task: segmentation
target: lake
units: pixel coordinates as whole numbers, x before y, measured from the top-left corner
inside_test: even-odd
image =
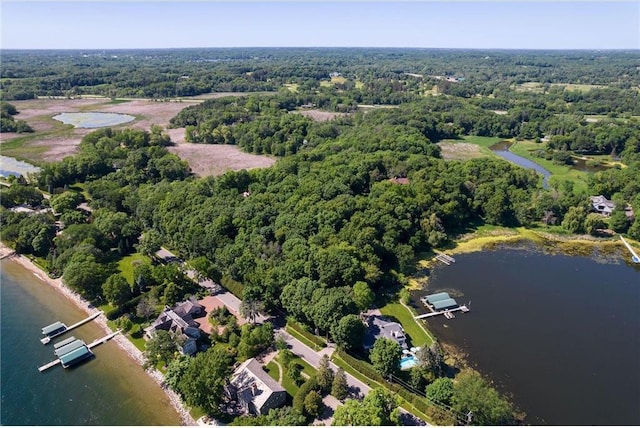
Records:
[[[611,261],[586,257],[545,254],[531,244],[520,248],[505,248],[456,256],[456,263],[450,266],[439,266],[432,271],[427,291],[412,293],[412,304],[417,307],[421,295],[447,291],[460,303],[471,302],[469,314],[458,314],[452,321],[440,316],[428,321],[428,326],[442,342],[454,345],[465,353],[470,364],[495,382],[497,389],[510,395],[519,408],[527,413],[526,423],[558,425],[640,425],[640,270],[640,266],[630,266],[628,253],[622,252]]]
[[[70,124],[77,128],[97,128],[114,126],[133,121],[135,117],[127,114],[92,112],[82,112],[78,113],[62,113],[52,117],[57,120],[66,124]]]
[[[1,425],[102,425],[180,425],[180,419],[163,390],[145,373],[141,367],[112,341],[94,348],[95,357],[70,369],[63,369],[60,365],[40,373],[37,367],[55,359],[52,345],[45,346],[40,343],[41,328],[57,320],[71,324],[88,316],[70,301],[39,280],[35,275],[10,260],[2,260],[0,264],[1,285],[0,293],[2,336],[2,345],[0,349],[1,400],[0,421]],[[61,337],[60,340],[72,336],[89,342],[105,334],[99,326],[90,322]]]

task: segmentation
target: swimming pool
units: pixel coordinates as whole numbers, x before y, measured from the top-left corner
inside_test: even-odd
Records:
[[[409,355],[410,356],[405,356],[401,358],[400,365],[401,370],[405,370],[409,369],[417,364],[418,360],[415,356]]]

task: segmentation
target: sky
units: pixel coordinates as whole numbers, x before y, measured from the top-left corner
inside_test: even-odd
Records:
[[[375,47],[465,48],[478,49],[640,49],[640,0],[612,1],[525,1],[519,0],[497,1],[357,1],[221,1],[52,1],[0,0],[0,48],[5,49],[111,49],[214,47]]]

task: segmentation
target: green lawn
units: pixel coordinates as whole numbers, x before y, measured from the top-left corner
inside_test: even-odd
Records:
[[[138,263],[142,264],[147,263],[151,263],[150,258],[146,256],[139,253],[134,253],[124,257],[118,262],[118,269],[120,272],[127,280],[132,285],[134,281],[134,265]]]
[[[282,367],[282,380],[281,384],[286,391],[293,397],[299,388],[292,379],[288,376],[287,372],[287,368],[283,366],[281,362],[279,363]],[[291,361],[295,361],[303,367],[302,373],[303,373],[309,377],[315,375],[317,371],[310,365],[299,357],[294,357]],[[269,368],[269,365],[266,366]]]
[[[415,320],[412,312],[406,307],[401,304],[402,303],[389,303],[380,309],[381,313],[386,316],[394,318],[402,325],[405,332],[408,335],[413,346],[428,346],[432,344],[434,340],[432,336]]]
[[[280,370],[278,364],[275,363],[277,362],[271,361],[265,367],[265,371],[277,382],[279,382],[280,378]]]
[[[536,151],[545,149],[545,145],[540,143],[536,143],[532,141],[518,141],[510,147],[510,151],[517,155],[530,160],[540,165],[552,173],[550,180],[551,183],[555,180],[566,181],[570,181],[574,183],[574,189],[577,191],[587,190],[588,173],[576,170],[566,165],[559,165],[550,160],[534,156]]]

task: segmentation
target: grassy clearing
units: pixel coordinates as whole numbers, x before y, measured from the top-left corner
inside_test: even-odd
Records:
[[[120,272],[127,280],[132,285],[134,281],[134,267],[139,264],[151,263],[150,258],[146,256],[139,253],[136,253],[126,256],[119,260],[118,265],[118,269]]]
[[[518,141],[510,147],[510,151],[517,155],[530,160],[540,165],[552,173],[550,180],[551,184],[554,180],[565,181],[570,181],[574,183],[574,189],[577,191],[587,191],[587,186],[588,173],[576,170],[567,165],[559,165],[550,160],[534,156],[534,153],[540,150],[545,150],[546,145],[527,140],[522,141]]]
[[[292,84],[284,84],[283,86],[290,90],[292,92],[297,93],[298,91],[299,84],[294,83]]]
[[[581,91],[585,92],[593,89],[600,88],[606,88],[606,85],[580,84],[574,84],[570,83],[566,84],[562,83],[553,83],[549,86],[556,87],[562,87],[568,91]]]
[[[394,318],[402,325],[405,332],[409,337],[413,346],[428,346],[433,343],[434,339],[414,318],[413,313],[405,306],[400,303],[389,303],[380,309],[382,314],[389,317]]]
[[[488,148],[492,145],[504,140],[504,139],[497,137],[466,136],[465,136],[462,140],[445,139],[439,143],[454,153],[456,150],[456,146],[459,146],[464,153],[459,153],[459,158],[466,158],[488,156],[498,157]],[[479,153],[475,153],[468,154],[465,148],[466,143],[467,144],[472,144],[479,147]]]
[[[363,89],[364,87],[364,83],[358,80],[356,80],[355,83],[355,88],[358,89]]]

